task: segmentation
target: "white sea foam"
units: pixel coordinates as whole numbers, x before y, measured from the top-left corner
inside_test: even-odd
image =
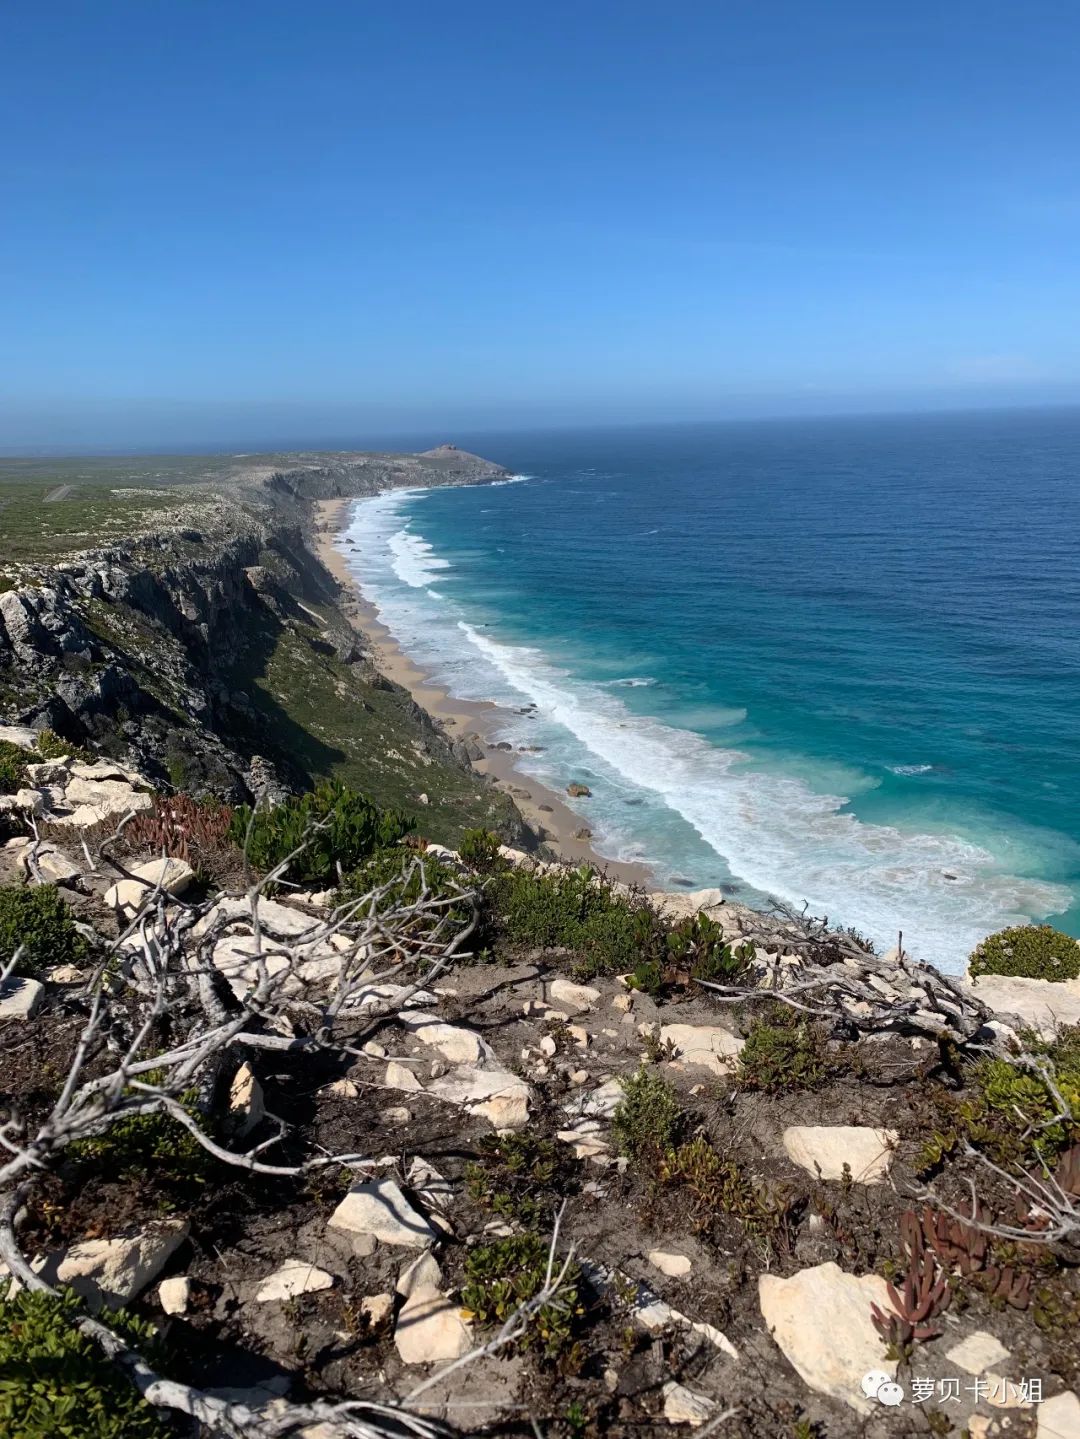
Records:
[[[891,766],[888,767],[893,773],[902,776],[913,776],[933,771],[933,765],[926,763],[920,763],[918,764],[907,764]]]
[[[661,838],[681,833],[692,847],[694,831],[730,872],[763,894],[770,894],[857,927],[888,946],[902,929],[906,947],[921,957],[957,971],[976,942],[991,930],[1065,909],[1072,898],[1062,885],[1005,874],[991,851],[947,834],[908,833],[892,826],[861,822],[844,807],[853,788],[837,774],[845,793],[818,794],[799,775],[758,771],[743,752],[711,743],[700,735],[628,709],[609,683],[578,682],[535,649],[496,640],[487,629],[464,619],[454,603],[429,590],[428,581],[445,567],[424,539],[402,524],[400,511],[414,498],[400,491],[356,504],[348,533],[360,548],[347,556],[365,592],[404,648],[458,695],[514,707],[527,698],[538,708],[528,720],[508,719],[507,738],[546,746],[543,754],[521,756],[521,761],[552,782],[564,783],[567,772],[593,771],[590,824],[599,835],[618,836],[618,858],[648,852],[667,871],[674,860]]]

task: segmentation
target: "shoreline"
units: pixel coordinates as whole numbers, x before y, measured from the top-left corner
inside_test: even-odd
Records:
[[[387,678],[407,689],[416,703],[446,729],[452,739],[461,739],[475,731],[486,753],[471,765],[477,774],[490,776],[498,787],[512,799],[530,828],[560,858],[577,863],[590,863],[614,878],[653,891],[661,889],[659,878],[647,866],[606,857],[578,832],[588,828],[588,816],[571,808],[563,796],[522,769],[516,751],[495,749],[491,736],[508,712],[490,701],[468,701],[452,695],[406,654],[362,591],[336,541],[342,531],[352,499],[334,498],[315,502],[314,542],[318,558],[345,590],[341,609],[354,628],[363,636],[375,665]]]

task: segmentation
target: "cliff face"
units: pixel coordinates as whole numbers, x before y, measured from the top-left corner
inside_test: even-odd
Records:
[[[338,777],[422,815],[422,827],[434,839],[454,839],[467,824],[494,825],[516,843],[532,840],[513,805],[470,771],[467,759],[402,690],[377,672],[339,607],[339,586],[308,548],[305,525],[310,505],[306,492],[335,484],[355,493],[387,487],[388,468],[409,484],[428,469],[388,459],[376,466],[365,456],[310,467],[302,463],[252,474],[230,495],[182,493],[154,533],[134,535],[122,544],[70,556],[55,564],[22,566],[16,583],[0,595],[0,720],[46,728],[133,766],[158,785],[240,801],[277,787],[302,788],[323,777]],[[464,482],[461,466],[441,481]]]

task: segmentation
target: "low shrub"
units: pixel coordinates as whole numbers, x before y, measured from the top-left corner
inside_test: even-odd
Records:
[[[0,794],[13,794],[26,783],[25,768],[29,756],[27,751],[21,747],[6,741],[0,741]]]
[[[9,1298],[0,1298],[0,1432],[18,1439],[166,1439],[173,1432],[141,1397],[116,1365],[74,1327],[81,1309],[76,1296],[67,1290],[58,1297],[24,1290]],[[145,1352],[153,1334],[151,1326],[117,1310],[97,1317]]]
[[[164,1194],[167,1206],[194,1197],[207,1182],[213,1171],[216,1161],[183,1125],[166,1113],[154,1111],[120,1117],[103,1133],[68,1145],[65,1157],[111,1180],[128,1179],[150,1183]],[[193,1089],[180,1097],[180,1102],[192,1117],[196,1117],[197,1090]],[[147,1075],[146,1083],[160,1082],[164,1074],[154,1071]]]
[[[584,977],[632,971],[650,952],[662,947],[663,925],[642,895],[621,893],[603,876],[586,866],[537,872],[524,868],[511,868],[497,874],[488,887],[489,902],[509,940],[545,948],[562,946],[579,952],[577,972]]]
[[[1028,1048],[1046,1068],[1069,1113],[1064,1117],[1044,1077],[1026,1066],[1020,1066],[1003,1057],[978,1060],[968,1072],[969,1083],[961,1093],[935,1091],[935,1100],[941,1126],[925,1140],[920,1158],[920,1170],[931,1171],[966,1141],[1003,1167],[1033,1167],[1040,1172],[1080,1138],[1080,1026],[1062,1028],[1052,1042],[1026,1035]]]
[[[304,796],[292,797],[276,807],[253,810],[245,805],[234,812],[228,836],[245,849],[252,864],[262,871],[272,870],[303,844],[303,850],[289,863],[288,878],[300,883],[329,884],[337,882],[340,875],[353,869],[376,850],[397,844],[413,827],[413,821],[398,809],[381,809],[368,798],[340,783],[326,782]]]
[[[748,966],[755,953],[754,945],[747,942],[734,949],[726,942],[721,924],[700,912],[677,923],[668,933],[667,946],[670,964],[692,979],[722,983],[737,984],[745,978]]]
[[[1059,981],[1080,977],[1080,942],[1046,924],[1010,927],[987,937],[973,951],[969,961],[969,972],[973,978],[986,974],[993,974]]]
[[[465,1176],[469,1194],[476,1203],[504,1220],[531,1227],[548,1217],[556,1204],[544,1205],[543,1196],[550,1192],[559,1173],[560,1153],[555,1143],[526,1131],[515,1131],[502,1135],[486,1135],[480,1140],[481,1158],[466,1165]]]
[[[479,871],[486,872],[506,863],[499,853],[501,843],[499,836],[493,832],[482,828],[471,828],[464,831],[458,850],[462,861]]]
[[[49,728],[37,733],[35,744],[38,755],[42,760],[51,760],[65,758],[87,762],[92,762],[95,756],[88,750],[62,738]]]
[[[463,1307],[479,1325],[501,1324],[520,1307],[543,1289],[548,1271],[549,1243],[539,1235],[528,1233],[508,1237],[474,1248],[466,1261],[465,1280],[461,1294]],[[553,1298],[533,1315],[519,1347],[534,1350],[551,1360],[561,1358],[572,1345],[574,1329],[584,1311],[580,1293],[581,1277],[578,1265],[570,1264]],[[560,1273],[561,1261],[555,1258],[553,1275]]]
[[[21,945],[23,949],[16,972],[31,977],[38,975],[47,967],[66,964],[78,965],[87,954],[87,944],[76,928],[69,909],[54,885],[0,887],[0,964],[7,962]]]
[[[783,1224],[787,1211],[785,1202],[757,1186],[732,1154],[719,1152],[706,1137],[698,1136],[666,1152],[660,1166],[660,1177],[663,1182],[685,1188],[691,1201],[692,1221],[699,1230],[709,1230],[723,1214],[732,1217],[750,1234],[761,1239],[772,1240]]]
[[[658,1157],[674,1147],[685,1124],[685,1118],[677,1094],[670,1084],[654,1070],[642,1067],[635,1074],[623,1077],[620,1081],[624,1094],[613,1115],[613,1134],[622,1153],[636,1160]]]
[[[736,1080],[740,1088],[773,1093],[796,1089],[813,1089],[827,1080],[829,1069],[825,1037],[819,1027],[789,1007],[779,1004],[751,1025],[739,1058]]]

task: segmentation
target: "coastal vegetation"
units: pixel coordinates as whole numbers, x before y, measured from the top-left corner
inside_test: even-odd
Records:
[[[1047,924],[1010,927],[987,937],[974,950],[969,961],[969,972],[974,979],[982,975],[991,974],[1055,981],[1080,978],[1080,942]]]

